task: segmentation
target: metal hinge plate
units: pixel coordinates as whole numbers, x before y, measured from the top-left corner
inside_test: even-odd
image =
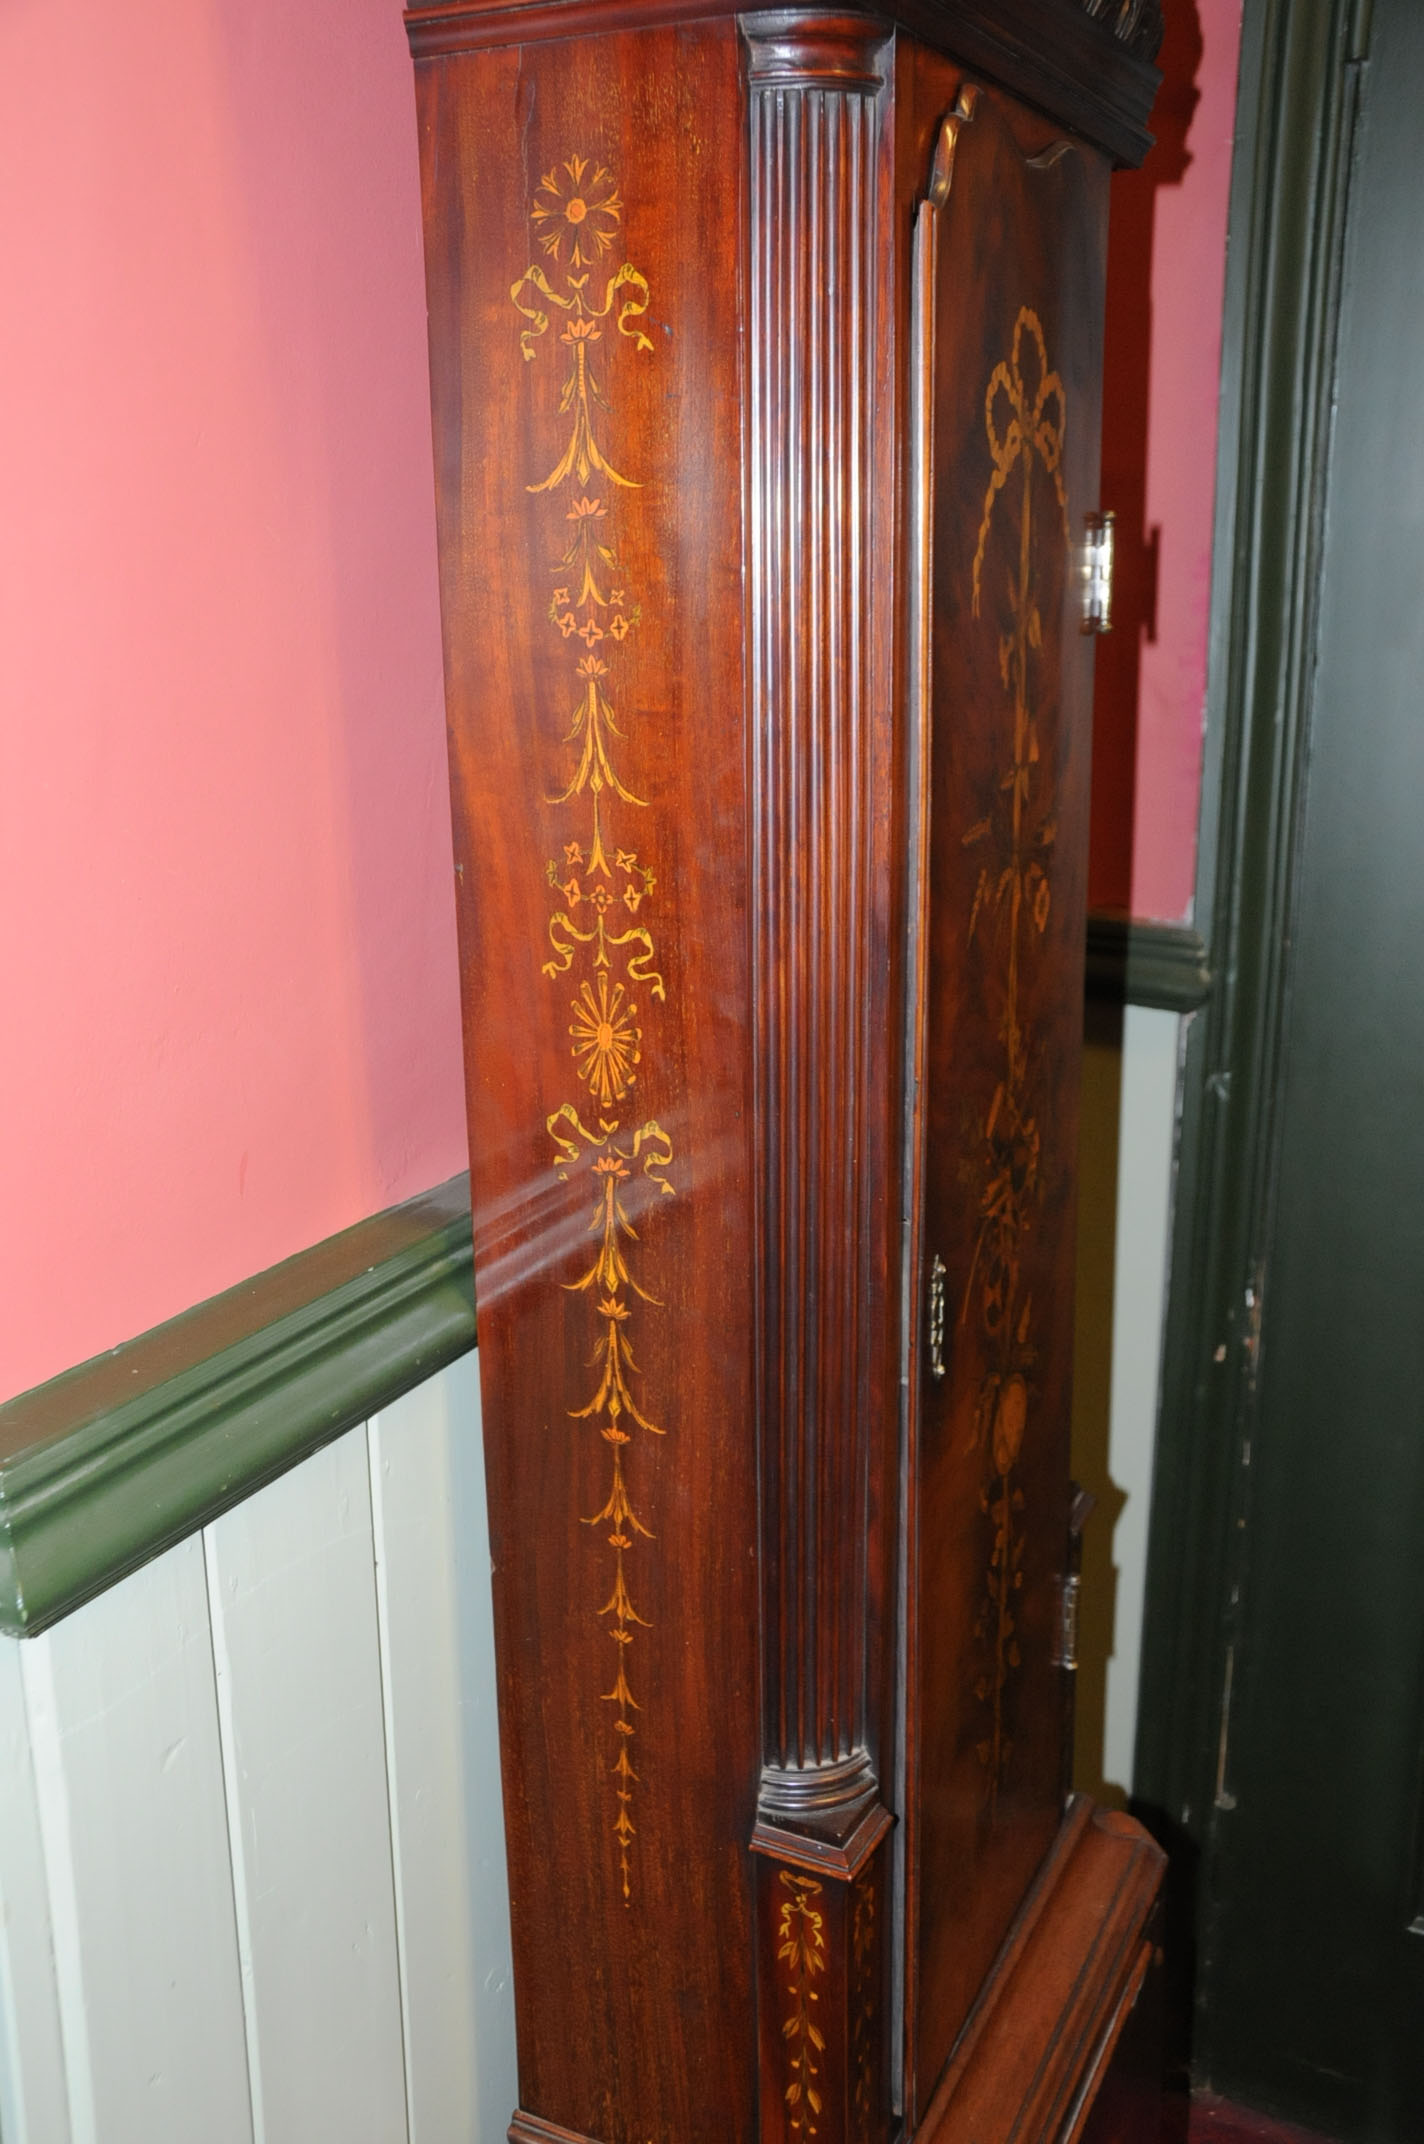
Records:
[[[948,1268],[936,1253],[930,1271],[928,1334],[931,1374],[937,1381],[946,1375],[944,1347],[946,1310],[945,1301],[945,1282]]]
[[[1081,555],[1082,629],[1083,633],[1104,633],[1111,630],[1115,529],[1115,516],[1111,510],[1090,514],[1085,517],[1086,536]]]
[[[1078,1646],[1080,1580],[1078,1573],[1064,1575],[1061,1584],[1060,1604],[1054,1658],[1054,1664],[1068,1671],[1076,1671],[1079,1665]]]

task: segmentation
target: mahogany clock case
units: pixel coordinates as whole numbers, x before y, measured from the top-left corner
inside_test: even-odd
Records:
[[[1078,569],[1084,515],[1096,507],[1104,248],[1110,163],[1141,152],[1154,75],[1140,8],[1098,22],[1075,1],[746,17],[648,0],[554,0],[518,8],[450,2],[409,12],[420,118],[443,613],[521,2102],[511,2136],[637,2144],[1076,2134],[1141,1973],[1157,1863],[1142,1836],[1062,1803],[1071,1682],[1060,1644],[1069,1545],[1068,1410],[1091,675]]]

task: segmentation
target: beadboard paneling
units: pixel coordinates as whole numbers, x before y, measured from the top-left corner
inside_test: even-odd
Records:
[[[214,1652],[222,1710],[257,2144],[400,2144],[406,2139],[405,2086],[370,1495],[365,1435],[354,1430],[215,1522],[206,1532]]]
[[[1090,1015],[1084,1055],[1079,1184],[1078,1300],[1074,1374],[1073,1465],[1075,1477],[1097,1500],[1083,1537],[1074,1785],[1094,1798],[1122,1804],[1132,1791],[1148,1518],[1156,1437],[1161,1340],[1165,1305],[1182,1019],[1174,1013],[1129,1003],[1120,1013],[1104,1008]]]
[[[494,1662],[476,1359],[472,1354],[372,1418],[369,1439],[395,1861],[411,2144],[440,2144],[472,2137],[502,2139],[516,2100],[509,1924],[494,1697]]]
[[[73,2144],[251,2144],[233,1900],[201,1545],[195,1538],[174,1549],[20,1651],[51,1920]]]
[[[1168,1269],[1181,1024],[1173,1013],[1136,1004],[1127,1006],[1124,1018],[1117,1202],[1109,1465],[1125,1502],[1112,1539],[1117,1574],[1114,1646],[1107,1673],[1104,1766],[1106,1777],[1132,1792],[1148,1531]]]
[[[0,2137],[4,2144],[71,2144],[50,1912],[18,1647],[0,1642]]]
[[[365,2144],[502,2144],[517,2095],[477,1368],[472,1352],[33,1640],[0,1639],[0,2139],[10,2144]]]

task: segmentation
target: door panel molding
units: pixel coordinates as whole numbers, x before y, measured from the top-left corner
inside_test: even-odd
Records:
[[[1209,1865],[1215,1804],[1229,1793],[1229,1692],[1237,1635],[1234,1601],[1246,1548],[1259,1267],[1271,1220],[1276,1161],[1275,1103],[1290,980],[1286,960],[1310,729],[1313,656],[1345,223],[1369,9],[1352,0],[1302,10],[1283,0],[1246,0],[1230,218],[1206,744],[1196,898],[1212,990],[1187,1024],[1176,1198],[1149,1551],[1135,1785],[1140,1806]]]

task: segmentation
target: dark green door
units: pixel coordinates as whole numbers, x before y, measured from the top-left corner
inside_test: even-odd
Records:
[[[1254,1290],[1259,1338],[1243,1407],[1235,1614],[1212,1810],[1206,1823],[1198,1955],[1198,2072],[1218,2088],[1351,2140],[1424,2140],[1424,0],[1374,0],[1348,186],[1333,429],[1328,450],[1302,812],[1295,840],[1274,1166]]]

